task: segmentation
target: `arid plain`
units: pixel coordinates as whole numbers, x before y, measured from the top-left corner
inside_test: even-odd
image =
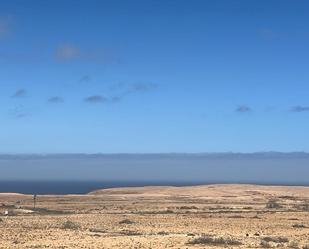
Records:
[[[260,186],[256,185],[226,185],[222,184],[186,187],[154,187],[118,188],[94,191],[86,195],[37,195],[36,209],[33,209],[33,196],[18,194],[0,194],[0,248],[174,248],[292,248],[309,249],[309,187]]]

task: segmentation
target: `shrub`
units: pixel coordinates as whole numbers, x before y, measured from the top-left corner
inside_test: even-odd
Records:
[[[302,205],[301,208],[303,211],[309,211],[309,203],[306,203]]]
[[[62,229],[69,229],[76,230],[80,228],[80,226],[76,223],[68,220],[66,221],[62,224]]]
[[[266,207],[267,208],[272,209],[276,209],[281,207],[281,205],[276,201],[278,200],[272,199],[271,199],[267,202]]]
[[[128,236],[137,236],[144,235],[142,233],[135,231],[128,230],[124,230],[120,232],[122,234]]]
[[[232,216],[228,216],[228,218],[233,218],[237,219],[246,218],[244,216],[240,215],[230,215]]]
[[[125,219],[121,221],[120,220],[119,224],[134,224],[134,222],[128,219]]]
[[[271,248],[272,247],[270,243],[266,241],[263,240],[260,242],[260,246],[263,248]]]
[[[288,246],[290,248],[298,249],[299,247],[297,242],[293,241],[291,241]]]
[[[196,209],[194,210],[200,209],[198,207],[194,206],[181,206],[179,207],[176,208],[178,209],[184,210],[189,209]]]
[[[307,228],[307,226],[303,224],[295,224],[291,226],[294,228]]]
[[[265,237],[261,240],[263,240],[267,242],[283,243],[285,243],[289,242],[289,239],[285,237]]]
[[[99,233],[106,233],[106,231],[101,229],[93,228],[89,229],[90,232]]]
[[[239,245],[243,244],[239,241],[231,238],[215,237],[207,236],[206,235],[196,238],[194,238],[187,243],[192,245],[196,244],[209,245],[219,245],[217,246],[226,245]]]

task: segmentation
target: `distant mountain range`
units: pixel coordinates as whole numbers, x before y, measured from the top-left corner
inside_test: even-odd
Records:
[[[280,158],[309,158],[309,153],[305,152],[275,152],[271,151],[269,152],[240,153],[227,152],[211,153],[123,153],[103,154],[105,153],[89,154],[78,153],[50,154],[0,154],[0,160],[24,160],[47,159],[100,159],[98,158],[107,159],[147,159],[173,159],[171,158],[179,159],[183,158],[187,159],[210,158],[234,159],[247,159]]]

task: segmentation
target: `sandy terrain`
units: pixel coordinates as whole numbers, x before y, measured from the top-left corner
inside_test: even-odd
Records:
[[[0,248],[294,248],[309,249],[309,187],[292,187],[244,185],[207,185],[190,187],[154,187],[109,189],[95,191],[86,195],[37,196],[37,209],[33,209],[32,196],[6,193],[0,194]],[[9,216],[4,216],[5,210],[9,210]]]

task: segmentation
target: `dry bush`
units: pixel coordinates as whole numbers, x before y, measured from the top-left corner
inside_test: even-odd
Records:
[[[66,229],[77,230],[81,227],[76,223],[68,220],[64,222],[61,227],[62,229]]]
[[[289,248],[298,249],[299,249],[298,243],[294,241],[291,241],[288,246]]]
[[[95,233],[106,233],[106,230],[94,228],[90,228],[89,231]]]
[[[179,206],[181,207],[176,207],[176,209],[184,210],[189,209],[196,209],[194,210],[200,209],[198,207],[194,206]]]
[[[119,224],[126,224],[131,225],[129,224],[134,224],[135,222],[128,219],[125,219],[121,221],[120,220]]]
[[[261,239],[260,246],[263,248],[272,248],[271,244],[269,242],[262,240]]]
[[[247,218],[241,215],[230,215],[232,216],[228,216],[228,218],[234,218],[236,219]]]
[[[305,203],[300,206],[301,210],[305,211],[309,211],[309,203],[307,203],[309,202]]]
[[[243,244],[239,241],[231,238],[215,237],[205,235],[203,236],[191,239],[188,243],[189,244],[193,245],[197,244],[208,245],[222,246],[223,245],[239,245]]]
[[[195,235],[194,233],[188,233],[187,236],[192,237],[196,236]]]
[[[122,235],[129,236],[140,236],[144,234],[141,233],[136,231],[128,230],[123,230],[120,232]]]
[[[285,237],[265,237],[261,240],[268,242],[282,243],[286,243],[289,242],[289,239]]]
[[[170,209],[165,209],[167,210],[161,210],[154,213],[158,214],[174,214],[174,211]]]
[[[302,224],[293,224],[292,227],[295,228],[308,228],[306,225]]]
[[[276,209],[281,208],[281,205],[277,202],[278,201],[274,199],[270,199],[266,204],[266,208],[271,209]]]
[[[257,215],[256,215],[251,218],[253,219],[263,219]]]

